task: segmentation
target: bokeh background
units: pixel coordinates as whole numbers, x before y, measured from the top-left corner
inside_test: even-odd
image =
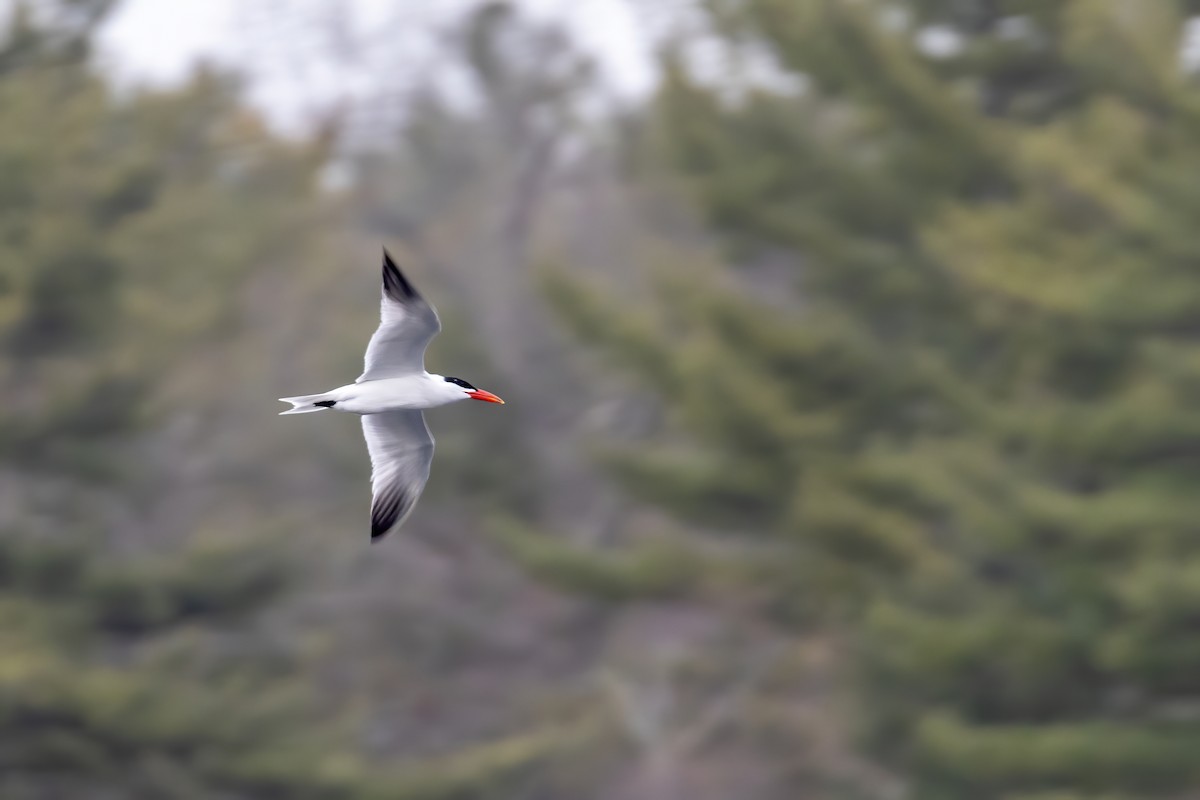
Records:
[[[0,6],[0,796],[5,800],[1176,800],[1200,796],[1200,100],[1194,2],[1179,0],[588,0],[568,2],[9,0]],[[429,414],[439,448],[427,493],[404,529],[377,546],[368,544],[368,463],[355,418],[333,413],[280,419],[277,399],[352,381],[377,317],[379,255],[386,244],[443,316],[429,365],[503,395],[506,407],[464,404]]]

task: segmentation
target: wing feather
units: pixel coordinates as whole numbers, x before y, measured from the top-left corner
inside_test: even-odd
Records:
[[[372,541],[377,541],[402,523],[414,507],[427,482],[434,451],[434,442],[420,410],[402,410],[362,416],[364,434],[372,465]]]
[[[441,331],[441,324],[435,309],[420,295],[396,265],[389,254],[384,250],[382,272],[381,322],[368,345],[365,358],[365,370],[355,383],[409,375],[424,371],[424,354],[429,342]]]

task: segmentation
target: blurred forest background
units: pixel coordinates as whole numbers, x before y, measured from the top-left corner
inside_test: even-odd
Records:
[[[120,86],[93,54],[114,0],[15,0],[0,9],[0,630],[0,796],[6,800],[77,798],[497,800],[1182,800],[1200,795],[1200,92],[1192,33],[1200,3],[1181,0],[629,0],[662,29],[655,91],[623,102],[563,28],[504,2],[482,2],[434,31],[435,60],[361,65],[363,90],[315,110],[303,132],[276,130],[248,100],[242,76],[202,65],[178,88]],[[428,363],[505,396],[505,408],[455,407],[430,414],[439,449],[428,491],[406,528],[374,548],[368,541],[368,464],[355,418],[332,414],[281,420],[277,398],[352,381],[377,315],[379,246],[389,246],[447,323]],[[353,65],[361,43],[335,35],[305,58]],[[271,3],[273,25],[316,25],[297,3]]]

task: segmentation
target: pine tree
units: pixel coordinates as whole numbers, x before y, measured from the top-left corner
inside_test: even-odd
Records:
[[[616,474],[637,494],[699,525],[762,540],[775,552],[773,591],[784,620],[831,618],[848,633],[866,745],[910,783],[915,798],[1180,797],[1200,785],[1192,753],[1200,729],[1193,708],[1200,653],[1191,641],[1198,604],[1195,478],[1197,359],[1192,321],[1199,301],[1192,219],[1197,212],[1197,86],[1180,53],[1189,7],[1186,3],[866,2],[747,0],[710,6],[710,18],[736,54],[772,64],[769,80],[734,91],[694,79],[676,59],[660,99],[657,133],[738,270],[739,282],[718,279],[693,265],[668,269],[655,319],[623,317],[594,293],[558,278],[552,288],[571,325],[660,392],[673,423],[657,446],[612,454]],[[790,288],[758,268],[764,263],[787,265]]]
[[[87,63],[90,39],[109,2],[73,0],[37,8],[18,2],[0,36],[0,341],[0,391],[7,399],[0,430],[0,717],[0,796],[22,800],[74,797],[168,798],[443,798],[473,796],[522,784],[530,767],[575,745],[579,732],[557,724],[398,767],[368,758],[357,710],[379,700],[365,691],[325,692],[311,634],[287,621],[290,594],[300,579],[311,579],[322,553],[280,544],[280,521],[258,507],[252,484],[228,490],[199,510],[178,507],[189,464],[167,429],[202,415],[243,371],[264,372],[233,357],[238,349],[262,346],[260,332],[240,337],[251,324],[240,305],[262,279],[292,268],[306,283],[329,248],[328,215],[336,211],[317,189],[329,142],[285,139],[272,134],[240,98],[235,78],[202,70],[180,89],[119,92]],[[270,400],[259,399],[253,413],[274,418]],[[223,484],[251,483],[234,473]],[[258,452],[255,472],[271,457]],[[215,438],[219,423],[200,435]]]

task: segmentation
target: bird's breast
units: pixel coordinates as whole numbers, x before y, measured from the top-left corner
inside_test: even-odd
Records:
[[[341,387],[334,391],[338,394],[336,409],[351,413],[364,414],[373,414],[399,410],[423,409],[443,404],[445,400],[435,394],[424,375],[366,381]]]

